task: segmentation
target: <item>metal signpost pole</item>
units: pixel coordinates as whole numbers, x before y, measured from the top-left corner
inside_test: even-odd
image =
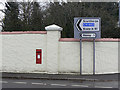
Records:
[[[82,73],[82,39],[80,39],[80,76]]]
[[[97,39],[101,38],[101,19],[98,17],[78,17],[74,18],[74,38],[79,39],[80,39],[80,74],[82,74],[82,63],[83,65],[82,60],[82,39],[93,39],[93,67],[92,65],[93,70],[93,74],[95,74],[95,39]]]
[[[93,74],[95,74],[95,39],[93,39]]]

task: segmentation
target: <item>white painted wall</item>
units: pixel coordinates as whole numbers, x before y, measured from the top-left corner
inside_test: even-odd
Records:
[[[96,49],[95,54],[96,54],[95,57],[95,73],[98,74],[105,74],[114,73],[118,73],[118,42],[96,42],[95,45],[96,46],[95,49]],[[78,42],[60,42],[59,55],[60,55],[59,62],[60,66],[59,64],[59,72],[63,72],[65,73],[70,72],[68,73],[72,72],[79,73],[80,71],[80,43]],[[93,42],[83,42],[82,45],[82,74],[93,74]]]
[[[93,42],[83,42],[82,49],[82,74],[93,74]]]
[[[58,37],[60,32],[58,31],[48,31],[47,36],[47,71],[48,73],[52,73],[57,74],[58,72],[58,63],[59,65],[58,60],[58,49],[60,48],[58,46],[59,42],[58,44],[59,38],[60,37]]]
[[[2,70],[1,71],[2,66],[2,35],[0,35],[0,73]],[[1,76],[1,75],[0,74],[0,76]]]
[[[2,47],[1,49],[2,45],[2,36],[0,34],[0,68],[2,68]],[[0,69],[0,81],[2,81],[2,73]],[[0,90],[2,90],[2,83],[0,83]]]
[[[55,31],[57,32],[51,31],[50,31],[46,34],[22,34],[6,35],[2,35],[2,43],[3,45],[1,49],[0,50],[2,49],[2,71],[4,72],[8,72],[33,73],[37,72],[38,73],[47,73],[45,72],[52,73],[79,73],[80,71],[80,43],[78,42],[66,42],[58,41],[58,37],[60,33],[61,32]],[[95,64],[96,66],[95,71],[96,69],[96,74],[103,74],[114,73],[118,73],[118,42],[96,42],[96,58]],[[93,74],[93,43],[91,42],[83,42],[82,45],[82,74]],[[36,49],[38,48],[42,48],[43,52],[43,62],[40,66],[40,64],[36,64]]]
[[[46,52],[46,34],[16,34],[14,35],[2,35],[2,42],[3,46],[2,47],[3,51],[2,49],[2,57],[3,55],[2,59],[3,63],[2,64],[2,71],[5,72],[19,72],[24,73],[29,72],[33,73],[31,72],[45,72],[46,70],[46,57],[47,59]],[[36,64],[36,48],[42,48],[43,50],[43,64],[39,65],[41,64]]]
[[[96,69],[96,74],[101,74],[114,73],[118,73],[118,42],[96,42],[96,67],[95,65]]]
[[[59,72],[64,73],[79,73],[80,71],[80,46],[79,42],[59,42]]]
[[[13,72],[18,73],[16,72],[23,73],[49,73],[53,74],[64,73],[70,73],[79,74],[80,72],[80,42],[76,41],[59,41],[59,40],[61,36],[60,31],[63,30],[59,27],[56,27],[60,29],[58,30],[50,30],[52,29],[47,30],[47,34],[26,34],[28,33],[22,34],[6,34],[0,35],[0,42],[2,42],[2,44],[0,44],[0,62],[2,62],[2,67],[0,67],[0,71],[5,72]],[[96,50],[95,55],[96,53],[95,62],[95,68],[96,74],[101,74],[118,73],[118,42],[103,41],[99,41],[95,43],[96,47],[95,46]],[[93,42],[89,41],[84,41],[82,44],[82,74],[93,74]],[[36,50],[37,48],[41,48],[43,51],[43,59],[42,64],[36,64]],[[2,53],[1,51],[2,49]]]
[[[52,74],[58,74],[58,73],[59,61],[58,63],[59,59],[59,52],[58,54],[59,48],[59,40],[61,36],[61,34],[62,28],[56,25],[51,25],[44,28],[47,30],[47,73]]]

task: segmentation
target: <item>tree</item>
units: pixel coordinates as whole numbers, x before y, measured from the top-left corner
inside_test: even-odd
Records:
[[[29,2],[31,1],[27,2],[20,2],[19,5],[20,9],[19,7],[20,11],[19,14],[21,22],[22,30],[25,31],[31,31],[32,30],[31,27],[31,16],[33,5],[32,7],[33,3],[34,2]]]
[[[7,9],[5,11],[5,18],[3,20],[4,26],[3,27],[3,31],[17,31],[21,30],[21,26],[19,21],[20,21],[19,17],[19,13],[18,4],[17,2],[9,2],[5,3]]]
[[[33,7],[31,17],[31,26],[32,30],[36,31],[40,30],[38,31],[42,30],[43,24],[42,25],[43,19],[43,14],[40,6],[38,2],[34,2],[33,5]]]
[[[74,17],[100,17],[102,22],[102,29],[101,27],[102,31],[102,36],[103,38],[120,37],[120,33],[119,32],[119,36],[117,32],[118,32],[119,28],[116,28],[118,20],[118,3],[116,2],[117,3],[107,2],[106,3],[100,2],[102,3],[88,2],[89,3],[85,2],[69,2],[67,3],[50,3],[50,5],[47,12],[48,13],[47,18],[47,24],[54,23],[59,25],[64,28],[63,32],[62,33],[62,37],[73,37],[74,35],[73,21]],[[113,30],[117,30],[116,34],[115,31]]]
[[[100,17],[101,19],[101,23],[102,37],[105,38],[115,38],[120,37],[120,28],[117,27],[118,17],[118,3],[116,2],[94,2],[66,2],[68,3],[63,2],[59,3],[60,2],[50,3],[47,4],[45,9],[42,8],[38,2],[34,2],[28,1],[30,2],[24,2],[20,3],[14,2],[10,2],[6,3],[6,6],[7,8],[4,13],[5,13],[5,17],[3,20],[4,31],[20,31],[18,30],[26,31],[30,31],[32,30],[37,31],[44,30],[44,27],[48,25],[55,24],[59,25],[59,26],[63,27],[64,30],[62,32],[62,37],[73,38],[74,36],[74,17]]]
[[[36,2],[21,2],[20,5],[20,9],[21,11],[20,16],[22,28],[22,30],[27,31],[32,31],[30,30],[34,31],[38,31],[42,30],[43,25],[42,22],[43,18],[43,14],[41,8],[40,3]]]

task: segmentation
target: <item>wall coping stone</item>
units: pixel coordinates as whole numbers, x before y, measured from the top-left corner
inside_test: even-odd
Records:
[[[46,25],[45,30],[50,31],[62,31],[63,29],[63,28],[54,24],[52,25],[47,26]]]
[[[0,32],[0,34],[4,34],[2,35],[7,34],[47,34],[47,31],[16,31],[12,32]],[[120,42],[120,38],[103,38],[99,39],[94,40],[97,42]],[[59,41],[62,42],[80,42],[80,39],[70,38],[60,38]],[[89,42],[93,42],[93,40],[91,39],[82,39],[83,43],[85,41]],[[58,25],[58,27],[59,27],[59,26]],[[53,29],[52,28],[52,30],[53,30]],[[55,29],[54,28],[54,30],[55,30]]]
[[[94,41],[99,42],[120,42],[120,39],[118,38],[100,38],[102,39],[97,39]],[[80,39],[70,38],[60,38],[59,41],[62,42],[80,42]],[[93,42],[93,39],[82,39],[83,42],[87,41],[88,42]]]
[[[15,31],[13,32],[0,32],[0,34],[47,34],[47,31]]]

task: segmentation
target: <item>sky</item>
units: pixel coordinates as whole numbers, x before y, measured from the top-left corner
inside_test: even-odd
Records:
[[[3,9],[5,9],[4,5],[5,7],[4,2],[5,1],[1,2],[0,3],[0,10],[5,10]],[[2,21],[2,20],[4,17],[4,13],[3,13],[0,11],[0,21]],[[2,28],[0,25],[0,30],[1,32]],[[0,23],[1,26],[1,22]]]
[[[4,10],[5,8],[4,2],[0,2],[0,9],[1,10]],[[1,19],[4,15],[1,11],[0,12],[0,21]]]

